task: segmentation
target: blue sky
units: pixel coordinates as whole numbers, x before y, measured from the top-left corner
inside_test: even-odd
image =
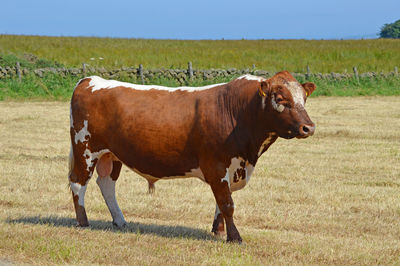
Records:
[[[91,36],[112,37],[174,39],[297,39],[331,39],[374,38],[383,24],[393,22],[400,19],[400,0],[339,0],[335,1],[313,0],[294,1],[294,0],[278,1],[245,0],[241,1],[232,0],[168,1],[131,1],[113,0],[82,1],[72,0],[67,1],[53,0],[9,0],[1,3],[0,22],[0,34],[15,34],[61,36]]]

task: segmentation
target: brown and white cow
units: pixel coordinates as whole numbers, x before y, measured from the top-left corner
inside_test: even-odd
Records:
[[[80,80],[75,88],[71,101],[70,123],[71,146],[69,179],[77,220],[79,226],[89,226],[84,205],[84,197],[88,181],[96,168],[98,175],[97,182],[113,219],[113,223],[119,227],[125,226],[126,222],[115,198],[115,184],[118,178],[123,164],[148,180],[151,189],[153,183],[161,179],[187,177],[196,177],[210,185],[216,200],[216,210],[212,230],[216,234],[223,234],[225,221],[228,241],[242,241],[233,220],[234,204],[231,196],[232,192],[241,189],[248,183],[258,159],[278,137],[289,139],[294,137],[303,138],[313,135],[315,127],[304,107],[307,98],[314,90],[316,86],[312,83],[299,84],[286,70],[269,79],[248,75],[240,77],[228,83],[199,87],[184,87],[172,88],[153,85],[139,85],[104,79],[94,76]]]

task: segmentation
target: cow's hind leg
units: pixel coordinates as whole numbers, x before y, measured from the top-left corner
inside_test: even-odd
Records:
[[[212,231],[215,235],[219,235],[220,236],[225,234],[224,221],[223,216],[218,206],[218,204],[216,204],[216,207],[214,219],[212,227]]]
[[[69,158],[69,183],[72,193],[77,222],[77,226],[85,227],[89,225],[84,205],[84,200],[87,184],[92,175],[90,168],[87,164],[86,160],[84,159],[83,155],[78,156],[74,156],[73,148],[71,147]]]
[[[97,183],[100,188],[102,194],[104,199],[113,219],[113,224],[119,227],[122,227],[126,225],[126,222],[122,213],[118,205],[115,194],[115,185],[118,178],[119,177],[122,164],[120,161],[114,161],[112,153],[107,153],[102,156],[99,160],[96,167],[98,174]]]

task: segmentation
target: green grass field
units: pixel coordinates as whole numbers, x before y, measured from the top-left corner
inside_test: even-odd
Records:
[[[249,183],[245,188],[234,193],[236,224],[244,241],[243,245],[230,244],[210,234],[214,214],[215,202],[210,187],[197,179],[180,179],[157,182],[154,195],[147,194],[147,181],[124,166],[117,184],[117,199],[129,225],[121,231],[112,228],[111,217],[94,178],[89,183],[85,199],[85,205],[91,225],[88,229],[75,228],[73,203],[67,184],[69,144],[69,104],[64,102],[0,102],[0,265],[7,261],[17,264],[74,264],[85,265],[102,264],[141,265],[373,265],[400,265],[400,148],[400,97],[378,97],[320,97],[308,99],[306,109],[317,126],[315,136],[302,140],[295,139],[289,140],[279,139],[260,159]]]
[[[41,78],[32,75],[24,76],[21,83],[15,78],[0,79],[0,100],[58,100],[65,101],[71,98],[73,89],[80,77],[68,76],[62,76],[55,74],[48,74]],[[312,97],[321,96],[358,96],[367,95],[372,96],[376,95],[389,96],[400,95],[400,77],[378,78],[380,77],[372,78],[361,78],[358,81],[354,79],[342,80],[328,80],[313,78],[306,81],[314,81],[318,88],[312,95]],[[195,86],[199,86],[223,82],[228,82],[237,76],[233,76],[220,79],[203,81],[204,80],[195,80],[183,85]],[[167,79],[156,79],[148,81],[148,83],[174,87],[182,85],[175,80]],[[138,83],[138,79],[132,80],[127,78],[121,80],[129,82]],[[299,82],[305,82],[306,80],[299,79]]]
[[[360,73],[373,71],[378,72],[392,72],[395,66],[400,67],[400,40],[381,39],[369,40],[218,40],[214,41],[208,40],[163,40],[74,37],[53,37],[31,36],[0,35],[0,55],[6,56],[11,54],[21,57],[25,54],[31,54],[41,59],[40,64],[44,65],[49,61],[68,66],[80,67],[84,62],[94,66],[119,67],[124,66],[137,66],[142,63],[145,68],[186,68],[188,60],[192,62],[194,68],[202,69],[217,68],[251,68],[254,63],[256,68],[276,72],[282,70],[305,73],[307,64],[311,67],[311,71],[325,73],[336,72],[340,73],[351,72],[353,66],[357,66]]]

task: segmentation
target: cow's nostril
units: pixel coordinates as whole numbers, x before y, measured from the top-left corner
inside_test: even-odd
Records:
[[[311,136],[313,135],[315,128],[316,127],[312,124],[313,125],[302,124],[304,125],[300,125],[299,130],[300,137],[301,136],[306,137]]]

